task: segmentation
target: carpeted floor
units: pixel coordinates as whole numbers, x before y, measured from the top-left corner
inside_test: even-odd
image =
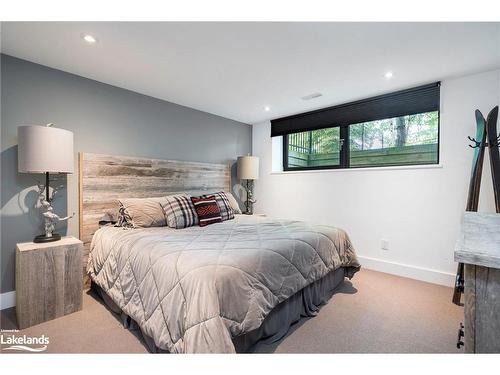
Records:
[[[432,284],[368,270],[362,270],[350,281],[345,281],[326,306],[323,306],[317,317],[304,319],[292,327],[288,335],[279,342],[272,345],[262,345],[257,348],[256,352],[281,353],[462,353],[456,347],[457,331],[459,323],[463,321],[463,308],[451,304],[452,289]],[[17,334],[49,336],[50,342],[47,352],[60,353],[147,353],[146,347],[134,333],[123,328],[119,319],[104,306],[94,295],[86,294],[82,311],[23,330]],[[0,328],[5,329],[16,329],[14,308],[0,311]]]

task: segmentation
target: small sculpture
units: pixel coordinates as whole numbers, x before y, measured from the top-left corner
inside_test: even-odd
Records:
[[[246,193],[247,197],[246,202],[246,214],[253,214],[253,206],[257,201],[253,196],[253,180],[247,180]]]
[[[74,213],[71,215],[65,217],[61,217],[55,213],[51,204],[53,200],[59,189],[60,189],[64,186],[61,185],[53,189],[51,196],[47,199],[45,191],[45,186],[37,182],[38,190],[38,201],[41,207],[46,211],[42,214],[44,218],[45,235],[37,236],[34,241],[45,242],[55,240],[55,238],[60,239],[60,235],[54,232],[56,224],[60,222],[68,220],[76,214]]]

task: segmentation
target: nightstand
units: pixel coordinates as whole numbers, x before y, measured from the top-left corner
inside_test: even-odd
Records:
[[[83,285],[82,264],[83,242],[73,237],[63,237],[61,240],[47,243],[18,243],[16,249],[16,310],[18,326],[22,329],[78,311],[82,309]]]

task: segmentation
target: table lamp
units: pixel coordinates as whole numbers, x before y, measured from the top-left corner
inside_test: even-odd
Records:
[[[70,131],[53,127],[51,123],[45,126],[31,125],[18,127],[18,171],[22,173],[45,173],[45,186],[39,186],[39,200],[42,207],[46,210],[43,214],[45,222],[45,234],[41,235],[35,237],[34,242],[39,243],[56,241],[61,239],[60,235],[54,232],[55,224],[60,221],[69,219],[71,216],[61,218],[54,212],[51,204],[53,196],[50,195],[49,187],[50,183],[50,173],[61,173],[68,174],[74,172],[73,133]]]
[[[245,204],[246,210],[245,214],[251,215],[253,212],[253,203],[257,202],[253,198],[253,181],[259,178],[259,158],[255,156],[241,156],[237,158],[237,175],[239,179],[246,180],[246,186],[247,198]]]

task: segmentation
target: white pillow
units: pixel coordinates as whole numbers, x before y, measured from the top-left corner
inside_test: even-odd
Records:
[[[237,201],[233,195],[233,194],[229,192],[225,192],[226,195],[231,206],[232,207],[235,214],[242,214],[242,212]]]
[[[154,198],[138,198],[118,199],[119,205],[120,205],[119,212],[121,217],[119,221],[120,225],[130,226],[134,228],[166,226],[167,224],[162,208],[161,203],[165,201],[165,197],[156,197]]]

